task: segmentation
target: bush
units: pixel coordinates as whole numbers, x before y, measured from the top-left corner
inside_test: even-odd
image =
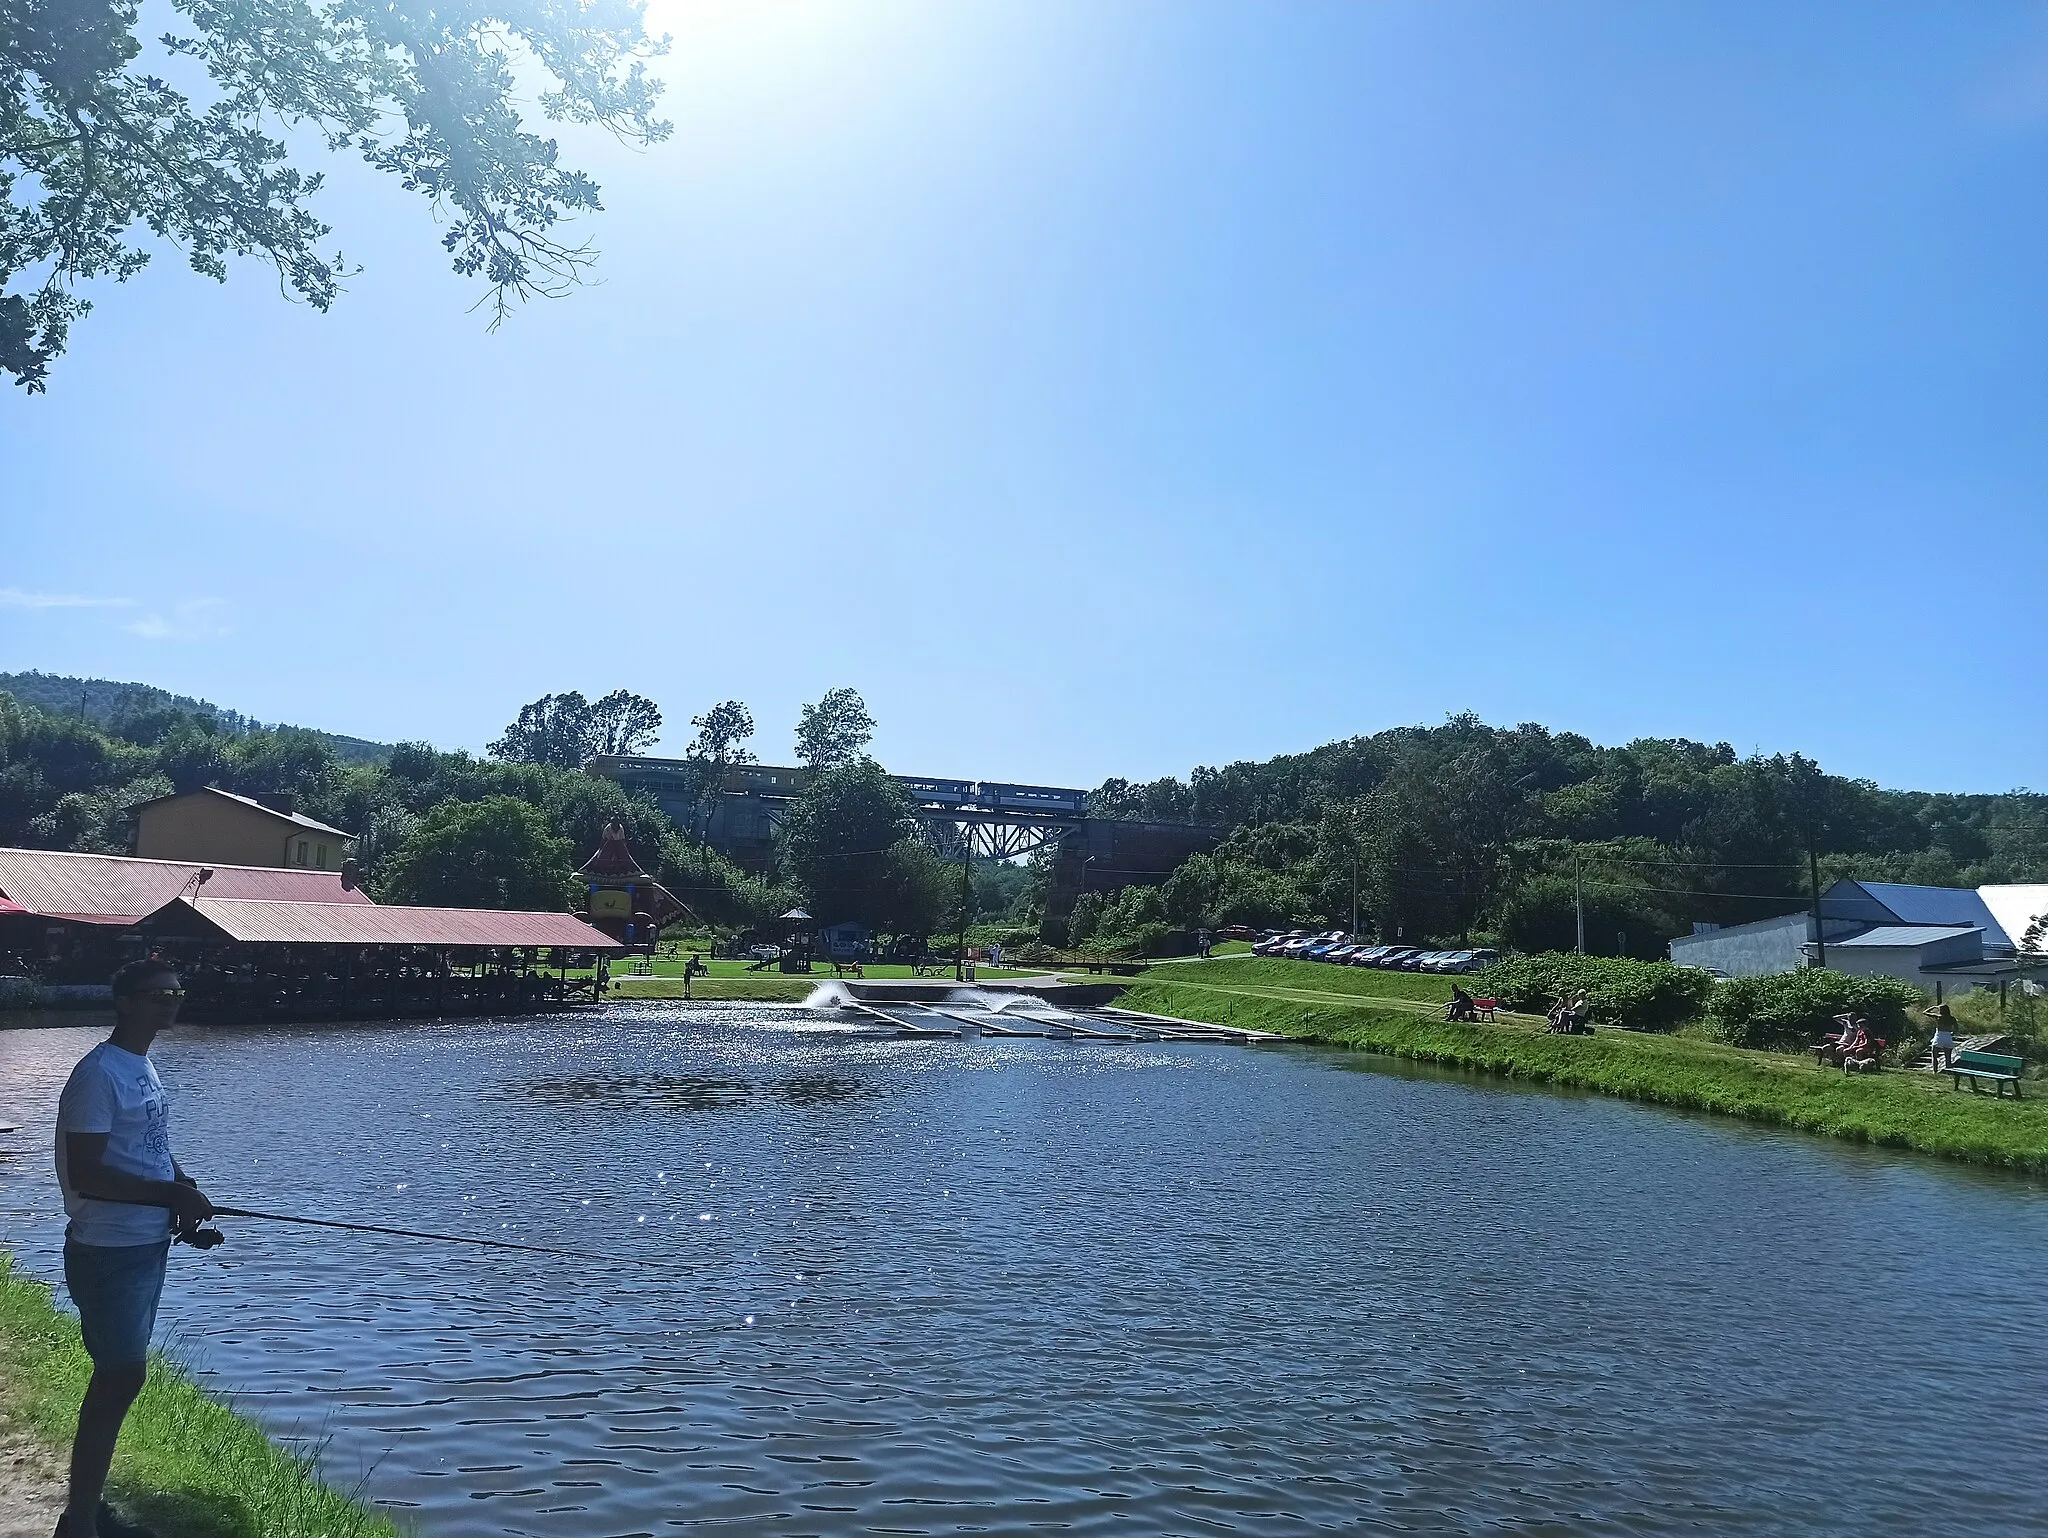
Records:
[[[1066,960],[1065,953],[1055,947],[1038,940],[1034,939],[1014,946],[1006,941],[1004,945],[1004,965],[1014,963],[1025,966],[1055,966]]]
[[[1671,1030],[1700,1016],[1715,985],[1706,972],[1665,963],[1550,952],[1507,960],[1479,973],[1476,986],[1511,1009],[1544,1014],[1567,992],[1586,991],[1594,1020],[1637,1030]]]
[[[1835,1016],[1854,1009],[1871,1021],[1875,1034],[1897,1047],[1913,1028],[1908,1013],[1922,1002],[1925,996],[1914,986],[1891,978],[1854,976],[1829,969],[1809,968],[1773,976],[1739,979],[1716,985],[1708,1010],[1709,1025],[1715,1038],[1735,1046],[1772,1049],[1803,1049],[1830,1029]]]

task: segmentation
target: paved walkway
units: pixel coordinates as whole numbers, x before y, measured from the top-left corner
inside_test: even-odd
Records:
[[[59,1458],[22,1432],[0,1430],[0,1538],[49,1538],[63,1507],[63,1473]]]

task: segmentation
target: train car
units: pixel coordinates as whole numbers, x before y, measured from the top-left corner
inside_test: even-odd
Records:
[[[727,794],[749,794],[791,798],[801,793],[815,772],[804,768],[755,764],[729,765],[725,773],[722,788]]]
[[[1086,792],[1078,789],[986,782],[981,782],[977,788],[979,804],[996,810],[1047,815],[1078,815],[1083,811]]]
[[[898,785],[902,786],[915,803],[951,806],[975,804],[976,799],[974,782],[955,779],[899,775],[892,777]]]

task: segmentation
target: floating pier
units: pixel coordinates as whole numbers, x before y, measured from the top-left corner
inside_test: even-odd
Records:
[[[834,982],[820,985],[807,1007],[861,1014],[880,1027],[876,1035],[902,1039],[1028,1038],[1088,1042],[1206,1042],[1248,1045],[1289,1040],[1281,1035],[1116,1008],[1097,995],[1119,993],[1116,985],[1074,984],[1062,981],[1017,980],[980,985],[916,982]]]

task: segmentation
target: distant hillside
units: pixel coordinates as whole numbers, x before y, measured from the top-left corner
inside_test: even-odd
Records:
[[[48,674],[34,670],[18,673],[0,673],[0,690],[51,713],[79,715],[103,728],[120,717],[151,709],[173,709],[209,717],[233,734],[283,726],[289,723],[267,723],[223,707],[146,684]],[[342,761],[361,763],[383,763],[389,756],[391,745],[305,728],[324,741]]]

